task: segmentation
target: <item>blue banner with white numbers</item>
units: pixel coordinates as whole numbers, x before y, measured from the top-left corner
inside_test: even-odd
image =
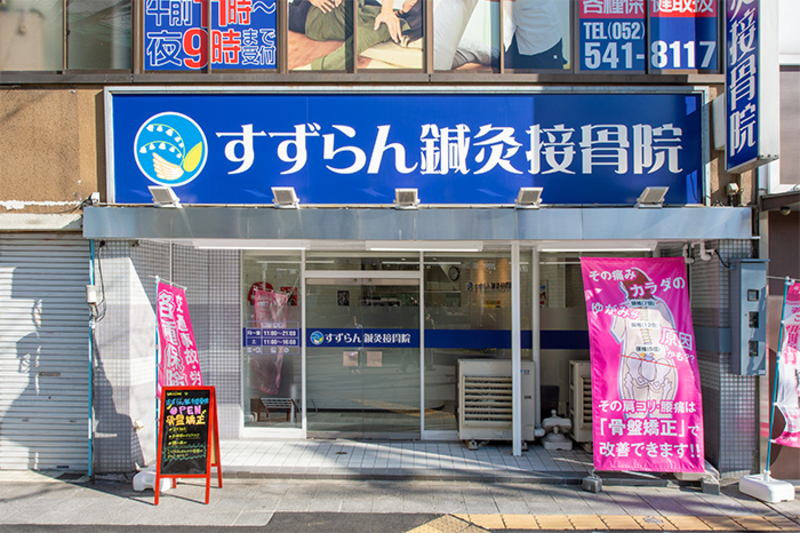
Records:
[[[676,205],[700,203],[704,176],[702,94],[695,93],[409,94],[320,94],[156,93],[112,91],[112,127],[107,133],[112,152],[108,185],[114,202],[122,204],[151,203],[148,185],[170,185],[184,204],[272,204],[271,186],[294,187],[302,204],[392,204],[395,188],[417,188],[422,204],[513,204],[521,187],[543,187],[544,204],[633,204],[646,186],[669,186],[666,203]]]

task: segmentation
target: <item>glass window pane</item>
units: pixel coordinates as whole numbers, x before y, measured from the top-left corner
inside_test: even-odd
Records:
[[[68,3],[68,69],[131,69],[131,2],[127,0],[74,0]]]
[[[426,402],[425,429],[433,431],[457,430],[457,391],[459,359],[511,359],[511,270],[510,253],[481,253],[467,256],[451,254],[426,254],[424,271],[425,319],[425,396]]]
[[[503,4],[504,20],[504,68],[518,70],[563,70],[569,68],[570,46],[570,0],[504,0]]]
[[[424,0],[380,0],[380,6],[374,6],[378,0],[359,0],[358,52],[359,56],[358,69],[423,69]],[[377,31],[374,27],[378,24]]]
[[[63,41],[63,13],[61,0],[10,0],[0,5],[0,71],[62,71]]]
[[[242,261],[242,322],[244,327],[243,336],[243,408],[246,427],[300,428],[302,423],[301,386],[301,341],[300,337],[301,303],[298,293],[301,283],[301,255],[272,254],[261,252],[245,252]]]
[[[318,70],[341,71],[352,70],[353,46],[352,34],[353,30],[352,16],[353,8],[352,0],[291,0],[288,5],[289,30],[288,35],[288,70]]]
[[[435,0],[433,13],[434,45],[434,70],[484,70],[489,71],[499,69],[499,30],[500,8],[499,2],[471,0]]]

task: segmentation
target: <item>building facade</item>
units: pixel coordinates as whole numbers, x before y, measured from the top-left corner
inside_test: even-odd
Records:
[[[620,13],[609,2],[577,1],[479,3],[459,0],[420,1],[395,6],[344,1],[330,16],[300,2],[107,2],[43,2],[16,0],[0,8],[3,30],[2,80],[0,259],[3,284],[0,407],[0,467],[130,472],[152,462],[155,455],[155,283],[158,278],[186,288],[204,383],[216,386],[222,439],[346,438],[456,440],[460,429],[459,360],[500,360],[533,365],[533,375],[514,373],[511,418],[492,437],[511,441],[517,454],[552,410],[568,417],[575,401],[570,392],[570,362],[590,359],[580,256],[686,257],[703,399],[706,459],[728,477],[760,470],[763,377],[732,368],[742,349],[731,340],[731,264],[763,257],[756,173],[725,174],[723,139],[713,136],[713,101],[726,91],[722,71],[724,5],[711,2],[694,7],[690,40],[665,3],[628,0]],[[278,294],[284,303],[280,316],[271,316],[261,293]],[[153,201],[148,186],[168,186],[177,198]],[[522,389],[532,384],[534,402],[523,409]]]

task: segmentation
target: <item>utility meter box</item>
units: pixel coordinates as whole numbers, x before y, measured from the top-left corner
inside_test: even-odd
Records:
[[[740,259],[731,261],[730,280],[730,306],[732,341],[731,370],[733,374],[752,376],[766,375],[766,333],[767,311],[767,261],[760,259]]]

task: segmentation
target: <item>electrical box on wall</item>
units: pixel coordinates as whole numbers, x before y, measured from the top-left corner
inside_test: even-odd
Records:
[[[757,376],[766,374],[767,277],[766,273],[767,261],[760,259],[732,260],[730,274],[730,303],[732,342],[731,367],[732,373],[740,375]]]

